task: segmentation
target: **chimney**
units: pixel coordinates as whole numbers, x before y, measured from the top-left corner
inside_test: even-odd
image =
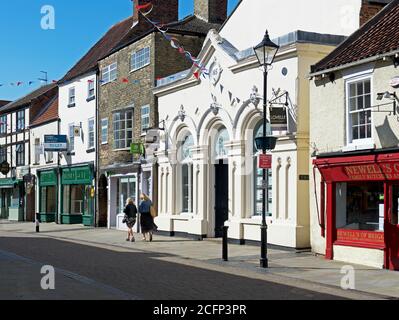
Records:
[[[362,0],[362,5],[360,15],[360,27],[367,23],[370,20],[389,3],[389,1],[381,0],[373,0],[375,1],[369,0]]]
[[[153,21],[157,21],[161,23],[167,23],[174,22],[178,21],[178,0],[132,0],[133,6],[133,19],[134,25],[144,20],[142,15],[138,11],[136,8],[137,5],[145,5],[152,2],[153,9],[147,17]],[[142,12],[145,12],[144,8]]]
[[[194,14],[210,23],[218,23],[222,24],[227,18],[227,4],[228,0],[194,0]]]

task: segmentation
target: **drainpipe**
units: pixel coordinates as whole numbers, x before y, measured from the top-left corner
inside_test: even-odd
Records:
[[[99,108],[99,99],[100,99],[99,80],[100,74],[99,69],[96,72],[96,114],[95,118],[96,126],[96,132],[95,136],[96,142],[95,162],[94,166],[95,176],[95,192],[94,211],[94,215],[93,219],[94,227],[98,227],[99,225],[99,178],[100,149],[99,136],[100,132],[99,127],[100,129]]]

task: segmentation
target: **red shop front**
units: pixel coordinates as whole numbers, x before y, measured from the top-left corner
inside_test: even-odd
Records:
[[[321,225],[326,238],[326,259],[334,259],[334,246],[343,246],[384,250],[384,267],[393,270],[399,270],[399,224],[398,220],[399,204],[399,152],[368,155],[345,156],[321,157],[314,161],[314,165],[320,171],[322,178],[320,189]]]

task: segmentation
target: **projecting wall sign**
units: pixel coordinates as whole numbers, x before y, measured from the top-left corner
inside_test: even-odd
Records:
[[[399,88],[399,76],[397,76],[393,78],[390,81],[390,86],[394,88]]]

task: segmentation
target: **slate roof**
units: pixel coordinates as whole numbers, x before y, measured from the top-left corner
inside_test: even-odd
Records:
[[[11,101],[4,100],[0,100],[0,107],[1,107],[11,102]]]
[[[399,0],[394,0],[366,24],[353,34],[332,52],[318,63],[312,67],[312,73],[316,73],[325,70],[346,65],[351,63],[391,52],[399,49]]]
[[[123,38],[126,34],[130,31],[133,24],[133,17],[130,17],[116,24],[107,31],[107,32],[77,63],[59,82],[62,83],[73,79],[86,73],[91,71],[96,70],[98,60],[107,55]]]
[[[221,24],[210,23],[194,15],[190,15],[179,21],[170,23],[165,25],[165,28],[168,29],[168,33],[186,34],[193,35],[201,36],[205,37],[211,29],[220,30]],[[111,50],[110,50],[109,54],[102,57],[103,58],[116,52],[140,39],[153,32],[158,31],[151,24],[144,20],[142,20],[140,27],[136,27],[130,30],[116,46]]]
[[[11,111],[27,105],[31,103],[33,99],[37,98],[45,94],[55,87],[57,87],[57,84],[53,83],[53,84],[46,85],[39,88],[31,92],[25,96],[19,99],[9,103],[1,107],[0,108],[0,113],[3,113]]]

